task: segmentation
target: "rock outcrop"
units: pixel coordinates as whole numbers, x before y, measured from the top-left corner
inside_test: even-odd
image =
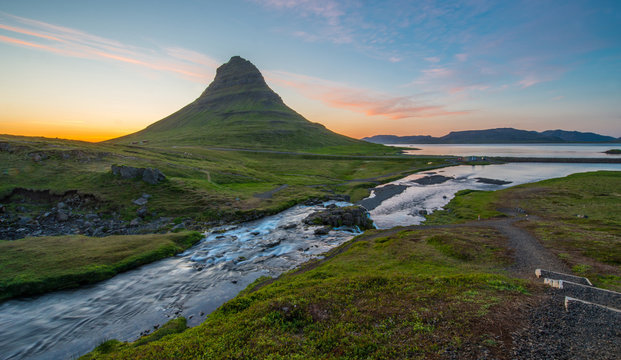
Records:
[[[369,216],[368,212],[364,207],[358,206],[339,207],[333,206],[329,206],[326,210],[317,212],[311,214],[303,220],[304,223],[310,225],[325,225],[333,227],[339,227],[343,226],[350,227],[357,227],[363,230],[375,228],[372,221]]]
[[[125,179],[140,179],[147,183],[154,185],[159,183],[167,178],[160,170],[152,168],[138,168],[127,166],[122,165],[120,166],[116,165],[112,165],[111,170],[114,175],[119,176]]]

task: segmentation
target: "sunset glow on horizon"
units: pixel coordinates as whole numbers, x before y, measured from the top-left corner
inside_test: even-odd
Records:
[[[271,88],[294,110],[336,132],[356,138],[381,134],[442,136],[451,131],[508,127],[537,131],[555,129],[590,131],[621,138],[621,3],[616,1],[530,1],[500,2],[489,0],[449,1],[400,1],[381,3],[327,0],[239,0],[223,2],[186,2],[112,1],[104,2],[23,0],[18,2],[0,1],[0,134],[53,137],[92,141],[101,141],[135,132],[169,115],[196,99],[213,79],[217,67],[237,54],[257,65]]]

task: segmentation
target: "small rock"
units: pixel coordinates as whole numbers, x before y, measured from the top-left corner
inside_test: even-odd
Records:
[[[65,203],[64,202],[60,202],[57,204],[57,208],[59,209],[63,209],[67,207]]]
[[[144,207],[139,208],[136,212],[137,216],[144,218],[147,214],[147,208],[143,206]]]
[[[137,226],[141,223],[141,219],[139,218],[134,218],[132,221],[131,219],[130,226]]]
[[[322,227],[315,230],[314,233],[316,235],[325,235],[329,233],[331,229],[331,227],[327,226],[326,227]]]
[[[22,226],[27,225],[32,219],[31,217],[25,216],[20,216],[17,223]]]
[[[149,199],[152,197],[150,194],[144,193],[142,194],[142,198]]]
[[[182,223],[175,225],[172,229],[172,231],[181,230],[185,229],[186,228],[184,224]]]
[[[283,229],[287,230],[292,229],[297,227],[297,224],[293,223],[289,223],[291,224],[287,224],[280,227],[282,229]]]
[[[142,206],[146,205],[148,201],[148,199],[142,197],[135,200],[133,200],[133,202],[135,205]]]
[[[57,215],[56,216],[56,220],[60,222],[64,222],[68,220],[69,219],[69,215],[63,211],[58,211]]]
[[[422,209],[418,211],[418,214],[423,216],[428,215],[428,214],[427,210],[423,209]]]

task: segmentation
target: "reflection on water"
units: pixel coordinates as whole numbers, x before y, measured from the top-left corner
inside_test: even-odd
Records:
[[[436,171],[423,174],[415,174],[396,181],[390,184],[408,186],[405,190],[399,194],[385,200],[370,212],[375,224],[380,228],[418,224],[424,220],[424,214],[440,209],[452,199],[457,191],[465,189],[486,190],[494,190],[525,183],[534,182],[546,179],[566,176],[573,173],[600,170],[612,170],[621,171],[621,164],[586,164],[511,163],[499,165],[485,165],[471,166],[465,165],[441,169]],[[443,183],[432,185],[421,185],[413,181],[434,174],[442,175],[451,178]],[[481,182],[478,178],[484,178],[511,182],[503,185],[498,185]]]
[[[407,154],[416,155],[444,155],[467,156],[486,156],[509,157],[527,157],[550,158],[621,158],[619,155],[609,155],[602,153],[608,150],[617,148],[621,148],[621,144],[607,143],[609,144],[565,144],[561,145],[557,144],[399,144],[393,146],[406,147],[412,147],[420,149],[406,151]]]
[[[208,233],[203,241],[179,256],[159,261],[119,275],[106,281],[76,290],[57,292],[34,298],[8,301],[0,304],[0,359],[67,359],[87,352],[106,339],[134,340],[143,330],[154,330],[153,326],[164,323],[174,317],[185,316],[191,326],[198,324],[211,312],[262,275],[275,276],[325,252],[351,238],[354,233],[341,230],[320,236],[314,234],[314,228],[302,225],[302,219],[322,206],[297,206],[276,215]]]

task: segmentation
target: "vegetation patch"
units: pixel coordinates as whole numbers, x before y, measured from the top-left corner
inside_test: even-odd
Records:
[[[433,160],[435,167],[451,165],[446,159],[394,155],[398,150],[386,146],[355,142],[348,146],[331,146],[309,149],[307,153],[278,152],[266,150],[242,150],[232,151],[193,145],[180,146],[176,145],[144,146],[99,143],[95,144],[75,141],[0,135],[0,198],[7,196],[16,188],[48,191],[57,195],[73,189],[82,194],[91,194],[100,200],[98,212],[107,213],[117,212],[127,221],[136,217],[137,206],[130,202],[145,193],[151,195],[148,206],[149,213],[172,218],[183,216],[198,221],[231,220],[249,220],[255,213],[270,214],[312,198],[323,198],[340,194],[357,201],[368,194],[368,188],[427,168],[429,160]],[[125,179],[112,175],[112,165],[159,169],[168,179],[154,186],[137,179]],[[255,196],[286,184],[287,187],[267,198],[259,198]]]
[[[96,350],[83,358],[146,359],[185,358],[275,359],[380,358],[429,358],[457,356],[464,348],[479,348],[503,359],[510,344],[509,332],[516,322],[504,316],[529,298],[528,283],[505,276],[502,271],[510,256],[500,233],[488,228],[461,228],[387,232],[376,231],[360,236],[332,251],[334,256],[322,263],[312,263],[282,276],[274,281],[262,278],[210,315],[201,325],[136,348],[136,343],[115,343],[114,351],[106,353]],[[452,247],[450,254],[436,244]],[[476,253],[466,249],[468,244],[477,249]]]
[[[501,216],[500,209],[521,214],[535,215],[536,219],[515,223],[533,234],[545,246],[558,256],[577,275],[589,277],[596,286],[621,291],[621,191],[621,172],[600,171],[587,173],[577,173],[564,178],[551,179],[531,184],[526,184],[493,192],[468,191],[460,192],[448,205],[445,210],[430,214],[427,223],[455,223],[474,218],[478,214],[483,214],[482,218]]]
[[[198,242],[203,236],[197,232],[139,235],[122,235],[99,238],[76,235],[45,237],[33,237],[10,241],[0,241],[0,300],[21,296],[34,295],[56,290],[71,288],[104,280],[122,272],[181,252]]]
[[[454,198],[441,210],[436,211],[427,216],[425,223],[430,225],[437,224],[463,223],[469,221],[476,220],[480,220],[498,217],[505,217],[506,215],[496,209],[496,204],[498,204],[498,192],[490,191],[466,190],[461,190],[456,193]]]

